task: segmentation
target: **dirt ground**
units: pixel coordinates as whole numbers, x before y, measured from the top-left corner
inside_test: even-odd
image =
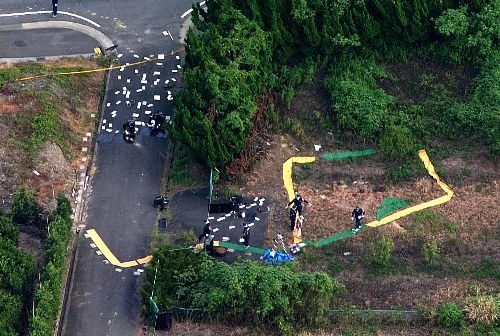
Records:
[[[98,113],[100,101],[100,93],[105,72],[97,72],[92,74],[73,76],[59,76],[43,77],[25,81],[12,81],[0,88],[0,167],[0,211],[8,213],[11,209],[14,192],[24,186],[33,193],[46,212],[55,207],[57,195],[62,192],[70,198],[77,176],[77,172],[81,171],[82,157],[91,155],[92,149],[91,140],[84,145],[83,140],[87,132],[93,132],[95,119],[90,116]],[[56,102],[60,128],[57,141],[43,143],[39,150],[33,151],[29,142],[34,131],[31,126],[34,118],[44,110],[44,101]],[[46,74],[69,70],[98,68],[96,60],[86,59],[63,59],[61,60],[42,63],[28,63],[15,65],[1,64],[0,68],[4,69],[15,66],[23,69],[22,77],[34,74]],[[43,266],[43,233],[32,225],[20,226],[20,247],[35,257],[39,266]],[[87,145],[86,152],[81,151]]]

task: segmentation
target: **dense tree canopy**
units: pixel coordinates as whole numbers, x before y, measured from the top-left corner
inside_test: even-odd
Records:
[[[325,84],[332,98],[332,108],[340,138],[360,138],[374,143],[390,126],[405,127],[402,133],[413,147],[417,142],[424,143],[432,137],[453,136],[467,132],[472,138],[488,145],[494,155],[500,154],[500,130],[498,126],[498,114],[500,27],[500,0],[432,0],[428,1],[380,0],[340,1],[313,0],[207,0],[207,10],[194,6],[193,19],[197,29],[188,32],[184,72],[187,88],[176,100],[177,111],[171,131],[174,139],[189,145],[208,166],[223,168],[243,150],[252,126],[252,118],[259,98],[271,90],[277,90],[289,106],[297,81],[292,74],[305,65],[312,70],[320,67],[306,65],[312,62],[327,64],[328,74]],[[465,100],[436,84],[432,86],[431,98],[417,104],[401,103],[378,87],[378,80],[388,75],[377,64],[390,60],[406,60],[410,57],[421,57],[441,62],[472,63],[480,72]],[[408,120],[416,121],[410,126]]]

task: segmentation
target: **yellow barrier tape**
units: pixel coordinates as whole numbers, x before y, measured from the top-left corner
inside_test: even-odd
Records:
[[[26,77],[17,79],[16,81],[23,81],[46,77],[55,76],[66,75],[70,75],[85,74],[97,72],[108,71],[115,70],[123,68],[136,66],[155,61],[157,61],[159,57],[154,57],[147,60],[145,60],[127,64],[129,65],[124,64],[120,65],[112,66],[105,68],[77,71],[64,72],[51,74],[44,74]],[[172,56],[185,50],[181,48],[170,53]]]
[[[289,198],[289,200],[291,200],[295,197],[293,184],[292,177],[292,169],[293,163],[308,163],[313,162],[317,159],[314,157],[291,157],[284,163],[283,164],[283,179],[285,188],[287,191]]]
[[[420,211],[427,208],[436,206],[450,201],[453,195],[453,191],[442,181],[440,179],[425,150],[423,149],[418,152],[420,158],[428,172],[429,175],[433,177],[446,194],[446,195],[402,210],[385,217],[377,221],[377,220],[371,222],[365,225],[371,227],[377,227],[386,224],[415,212]],[[287,191],[290,201],[295,197],[292,176],[292,167],[293,163],[307,163],[316,161],[314,157],[292,157],[283,164],[283,177],[284,185]],[[294,230],[293,237],[294,241],[298,241]]]
[[[125,267],[122,264],[114,255],[109,249],[105,243],[103,242],[101,238],[94,229],[91,229],[86,231],[86,232],[92,240],[98,249],[101,251],[104,256],[112,265],[116,266]],[[137,265],[137,262],[133,261],[134,265],[126,266],[128,267]]]
[[[432,200],[407,208],[385,217],[378,221],[376,220],[371,222],[365,225],[371,227],[377,227],[386,224],[403,217],[415,212],[420,211],[427,208],[436,206],[445,203],[449,201],[453,195],[453,191],[443,182],[441,181],[434,168],[425,150],[420,150],[418,154],[428,172],[436,181],[439,186],[445,191],[446,195],[440,197],[436,199]]]

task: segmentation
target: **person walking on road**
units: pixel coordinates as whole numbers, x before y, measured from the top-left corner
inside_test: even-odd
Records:
[[[362,225],[361,221],[364,217],[365,216],[365,212],[357,205],[352,212],[351,218],[354,222],[355,219],[355,227],[351,230],[355,232],[355,233],[359,231]]]
[[[55,17],[57,16],[58,4],[58,0],[52,0],[52,16]]]
[[[244,245],[247,250],[249,248],[250,230],[250,226],[247,224],[249,223],[245,223],[244,228],[242,234],[242,238],[241,238]]]

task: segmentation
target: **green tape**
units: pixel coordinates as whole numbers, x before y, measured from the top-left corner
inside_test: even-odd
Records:
[[[335,160],[348,158],[366,156],[371,155],[376,153],[376,151],[372,149],[366,149],[368,150],[356,151],[347,151],[336,153],[327,153],[322,155],[321,158],[325,159],[326,160]]]
[[[236,250],[244,252],[248,252],[252,253],[259,254],[263,255],[265,252],[266,251],[260,248],[250,246],[247,250],[245,247],[245,246],[237,244],[221,241],[219,242],[219,246],[226,248],[230,248]]]
[[[405,207],[410,204],[410,202],[406,200],[404,200],[397,198],[388,197],[384,197],[383,200],[382,204],[377,208],[376,220],[380,220],[388,214],[394,211]]]

